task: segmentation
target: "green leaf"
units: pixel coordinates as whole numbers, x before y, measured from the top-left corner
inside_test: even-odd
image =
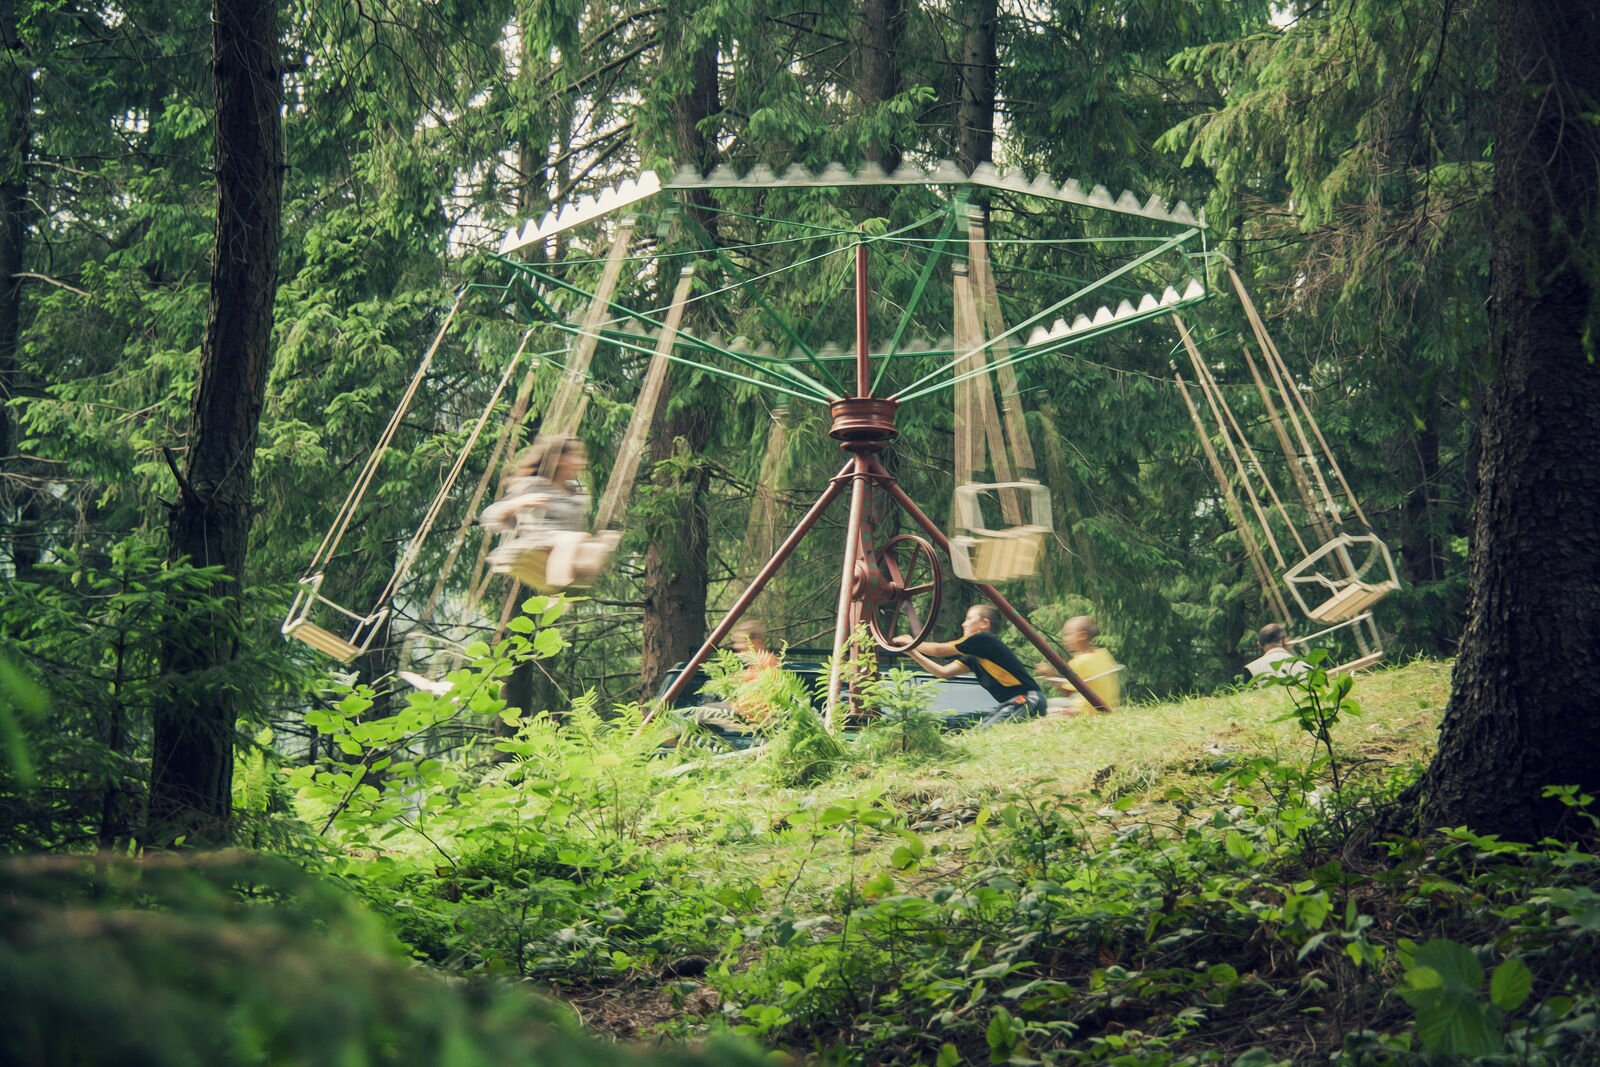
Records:
[[[1432,939],[1416,951],[1414,959],[1417,966],[1430,968],[1437,972],[1447,989],[1468,994],[1476,994],[1483,981],[1484,975],[1482,967],[1470,949],[1459,943],[1445,939]]]
[[[1490,984],[1490,1001],[1500,1010],[1507,1013],[1515,1011],[1525,1003],[1532,991],[1532,976],[1528,967],[1517,957],[1511,957],[1502,962],[1493,972]]]
[[[1495,1026],[1490,1022],[1483,1005],[1473,998],[1447,991],[1436,996],[1432,1003],[1417,1010],[1417,1029],[1420,1040],[1430,1052],[1474,1056],[1484,1056],[1503,1051],[1504,1044]]]

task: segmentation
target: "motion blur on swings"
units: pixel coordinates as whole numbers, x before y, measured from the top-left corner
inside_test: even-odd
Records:
[[[586,448],[575,435],[553,434],[540,437],[513,465],[502,498],[484,510],[480,520],[485,529],[504,535],[488,558],[493,572],[510,575],[528,587],[546,594],[590,586],[607,567],[621,535],[617,530],[603,530],[592,536],[587,529],[590,498],[580,478],[588,464]]]

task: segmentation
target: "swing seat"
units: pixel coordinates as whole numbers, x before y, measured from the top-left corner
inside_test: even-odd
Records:
[[[319,573],[300,581],[301,587],[281,628],[282,633],[346,664],[350,663],[367,650],[388,613],[386,607],[373,615],[361,616],[320,595],[324,575]],[[355,621],[355,626],[349,638],[344,638],[313,621],[311,615],[318,605],[322,605]]]
[[[573,575],[565,583],[554,580],[550,573],[550,564],[555,547],[546,536],[534,542],[516,539],[496,550],[490,556],[491,571],[513,577],[522,584],[543,594],[554,594],[570,589],[591,587],[608,565],[619,534],[607,532],[597,537],[584,537],[583,543],[574,550],[574,559],[569,563]]]
[[[957,529],[950,539],[950,550],[953,570],[961,579],[988,584],[1030,577],[1038,573],[1042,564],[1047,539],[1052,531],[1051,504],[1048,488],[1032,480],[1000,483],[970,483],[956,488],[954,504]],[[998,499],[1003,491],[1021,496],[1025,522],[998,530],[987,526],[983,515],[984,497]]]
[[[966,580],[989,584],[1032,576],[1040,570],[1047,531],[1039,528],[1021,527],[1005,531],[991,532],[981,537],[958,535],[951,543],[952,568],[958,576]]]
[[[1391,590],[1384,585],[1373,585],[1353,580],[1307,613],[1314,622],[1325,623],[1344,621],[1364,612]]]
[[[1284,582],[1307,618],[1325,624],[1349,621],[1367,613],[1379,600],[1401,587],[1392,556],[1386,544],[1374,534],[1341,534],[1320,547],[1284,573]],[[1336,573],[1331,578],[1327,572],[1331,569]]]

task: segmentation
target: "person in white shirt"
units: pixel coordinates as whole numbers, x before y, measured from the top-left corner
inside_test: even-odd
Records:
[[[1310,669],[1307,663],[1288,648],[1287,633],[1282,625],[1268,624],[1258,632],[1257,642],[1261,655],[1244,666],[1252,679],[1296,677],[1305,673]]]

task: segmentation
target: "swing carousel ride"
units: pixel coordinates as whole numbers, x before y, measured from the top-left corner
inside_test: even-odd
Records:
[[[829,726],[835,724],[853,631],[863,623],[881,648],[901,652],[928,638],[941,604],[946,564],[992,603],[1069,683],[1098,708],[1099,700],[996,586],[1036,574],[1052,530],[1050,491],[1036,479],[1018,369],[1136,324],[1176,314],[1208,296],[1206,226],[1186,205],[1039,177],[1008,176],[985,164],[969,175],[948,161],[929,170],[825,169],[680,171],[668,180],[651,173],[561,207],[508,232],[495,259],[505,283],[467,287],[455,300],[305,573],[282,631],[348,664],[394,631],[441,635],[436,619],[477,615],[494,578],[484,533],[470,567],[473,520],[530,423],[541,435],[577,433],[603,381],[635,394],[626,424],[608,428],[610,470],[594,519],[597,533],[617,525],[634,486],[671,365],[788,406],[819,408],[846,461],[743,589],[664,697],[668,705],[837,501],[846,500],[828,701]],[[1186,327],[1176,323],[1236,470],[1229,478],[1181,373],[1177,379],[1269,606],[1285,622],[1289,609],[1260,545],[1267,542],[1291,597],[1312,622],[1356,628],[1366,657],[1378,640],[1370,606],[1396,585],[1387,547],[1372,534],[1305,401],[1230,268],[1279,399],[1250,363],[1302,500],[1297,513],[1280,500]],[[340,545],[360,521],[381,467],[446,342],[468,312],[528,324],[471,424],[452,428],[455,456],[440,467],[437,492],[369,609],[344,607],[326,583],[354,554]],[[948,532],[915,503],[883,458],[898,436],[898,409],[942,396],[953,402],[954,474]],[[513,620],[522,585],[546,589],[544,559],[531,549],[499,569],[513,579],[500,601],[498,633]],[[445,513],[459,514],[454,538],[436,545],[431,533]],[[485,459],[477,447],[498,414],[501,427]],[[1260,537],[1248,526],[1236,482],[1252,504]],[[1332,470],[1348,505],[1340,509],[1322,471]],[[1281,546],[1287,541],[1300,553],[1292,567]],[[469,467],[482,473],[470,489],[462,478]]]

